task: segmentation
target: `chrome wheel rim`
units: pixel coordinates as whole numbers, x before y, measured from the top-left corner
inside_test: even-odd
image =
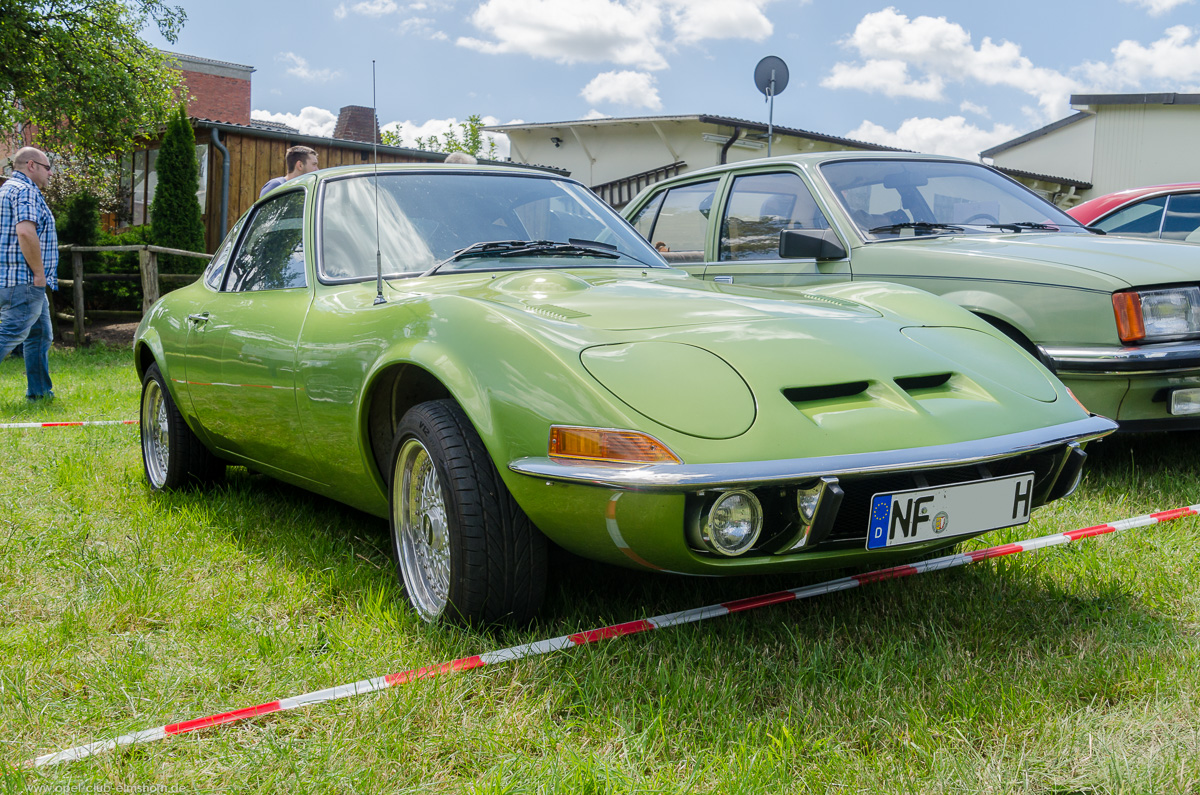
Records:
[[[416,610],[428,622],[442,615],[447,605],[450,576],[450,554],[446,507],[436,470],[426,448],[416,439],[408,439],[402,446],[396,462],[393,481],[395,491],[393,523],[396,530],[397,553],[405,586]]]
[[[151,379],[147,384],[143,394],[140,426],[142,443],[142,449],[146,470],[151,486],[156,489],[162,489],[166,482],[170,453],[170,444],[167,405],[163,391],[158,381]]]

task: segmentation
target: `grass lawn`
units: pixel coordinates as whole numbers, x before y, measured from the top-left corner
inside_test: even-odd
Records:
[[[21,766],[35,756],[71,746],[520,643],[823,580],[829,577],[714,580],[645,575],[572,560],[560,567],[537,625],[489,633],[423,625],[404,604],[389,555],[386,523],[238,468],[213,489],[151,498],[144,482],[136,426],[0,430],[0,784],[2,792],[715,792],[1192,793],[1200,791],[1200,521],[1189,519],[1093,540],[416,683],[38,770]],[[1075,496],[1038,511],[1029,527],[988,535],[981,547],[1200,502],[1200,435],[1118,438],[1093,446],[1085,481]],[[127,349],[99,348],[53,352],[56,402],[27,407],[20,361],[0,362],[0,422],[136,418],[139,390]]]

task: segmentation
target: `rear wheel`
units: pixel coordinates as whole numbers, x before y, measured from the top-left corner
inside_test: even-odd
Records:
[[[140,431],[144,470],[151,489],[157,491],[176,489],[194,482],[210,481],[223,473],[225,465],[205,447],[187,425],[172,399],[157,364],[153,364],[147,370],[143,379],[140,416]]]
[[[544,596],[546,572],[546,541],[508,492],[483,444],[464,412],[451,400],[438,400],[416,405],[405,414],[397,430],[391,456],[390,515],[393,550],[408,599],[425,621],[447,620],[462,623],[524,623],[536,613]]]

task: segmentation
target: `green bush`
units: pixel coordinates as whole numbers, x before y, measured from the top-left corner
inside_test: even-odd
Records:
[[[89,192],[83,191],[67,197],[56,220],[59,243],[83,246],[94,246],[100,233],[99,199]]]
[[[85,290],[85,305],[87,310],[128,310],[137,311],[141,309],[142,295],[139,281],[94,281],[87,284]],[[84,272],[89,273],[118,273],[139,275],[138,251],[118,252],[93,252],[84,254]],[[146,226],[131,227],[118,235],[100,230],[94,245],[105,246],[141,245],[150,243],[150,228]],[[69,273],[63,275],[70,279]]]

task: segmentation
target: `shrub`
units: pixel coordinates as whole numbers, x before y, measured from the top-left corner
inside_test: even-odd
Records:
[[[199,252],[205,251],[205,240],[201,209],[197,197],[199,186],[199,170],[196,157],[194,132],[182,105],[170,120],[156,161],[157,183],[151,207],[152,243],[161,246]],[[159,271],[165,273],[198,273],[204,268],[204,261],[196,258],[161,256],[159,260]]]

